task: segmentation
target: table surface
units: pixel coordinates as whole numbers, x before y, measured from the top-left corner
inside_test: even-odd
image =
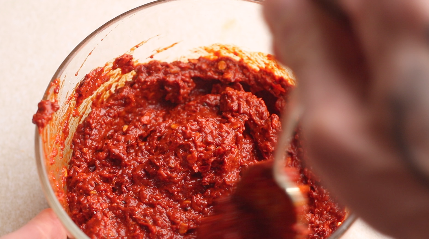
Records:
[[[62,0],[58,1],[44,0],[33,1],[19,0],[2,0],[0,12],[0,73],[0,112],[3,112],[0,118],[0,176],[0,231],[0,237],[22,226],[44,208],[49,207],[41,189],[36,168],[34,152],[34,132],[35,128],[31,121],[32,116],[37,109],[37,104],[40,100],[52,76],[65,57],[70,53],[75,46],[95,29],[114,17],[130,9],[151,1],[148,0],[76,0],[72,1]],[[388,238],[374,231],[359,219],[346,234],[343,239],[375,239]]]

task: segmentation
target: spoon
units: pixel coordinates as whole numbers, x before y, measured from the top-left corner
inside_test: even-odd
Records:
[[[214,208],[215,214],[204,219],[197,234],[198,238],[211,239],[233,238],[234,239],[285,238],[290,239],[305,238],[307,231],[307,224],[305,218],[305,207],[307,204],[306,199],[301,192],[299,188],[292,180],[298,178],[299,172],[294,168],[285,168],[285,162],[286,154],[290,143],[293,138],[296,127],[302,112],[302,108],[296,99],[297,88],[292,93],[286,108],[283,113],[282,124],[284,130],[280,134],[273,161],[265,161],[251,166],[243,172],[242,178],[237,185],[236,191],[228,197],[219,199]]]

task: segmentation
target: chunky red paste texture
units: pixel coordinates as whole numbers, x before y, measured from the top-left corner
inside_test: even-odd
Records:
[[[299,170],[299,178],[295,181],[300,187],[302,192],[307,195],[308,205],[308,211],[306,217],[309,227],[309,234],[308,238],[312,239],[327,238],[336,230],[345,219],[346,215],[346,211],[345,208],[337,204],[333,199],[328,191],[320,184],[320,180],[313,174],[309,168],[305,166],[302,160],[304,152],[302,144],[305,144],[305,139],[302,139],[300,132],[302,130],[298,128],[294,139],[289,150],[288,149],[289,156],[286,160],[286,166],[295,168]]]
[[[104,101],[94,100],[89,116],[78,127],[72,141],[73,153],[69,166],[67,181],[67,195],[71,218],[90,238],[195,238],[202,218],[213,214],[213,205],[216,200],[233,192],[243,170],[258,162],[272,159],[280,127],[279,115],[286,102],[287,94],[291,87],[286,80],[266,70],[254,71],[243,62],[224,57],[213,60],[202,58],[181,62],[168,63],[155,61],[142,64],[133,63],[131,55],[125,55],[115,60],[114,68],[120,68],[123,73],[135,71],[134,78]],[[310,238],[325,238],[344,220],[345,212],[332,201],[329,195],[307,169],[303,168],[299,156],[301,148],[298,136],[289,153],[288,164],[300,170],[299,184],[307,185],[310,199],[310,205],[308,217],[312,231]],[[81,83],[80,92],[93,91],[94,84],[88,84],[88,89]],[[105,80],[91,80],[87,82],[102,82]]]
[[[38,129],[43,129],[50,121],[51,120],[54,113],[59,110],[59,106],[57,102],[53,102],[49,100],[42,100],[42,101],[38,103],[38,108],[37,113],[33,115],[32,122],[37,125]]]
[[[214,209],[214,214],[204,218],[198,229],[197,236],[202,239],[216,239],[223,238],[246,239],[257,239],[266,238],[287,239],[304,238],[307,234],[308,229],[305,226],[298,223],[297,217],[305,208],[296,208],[290,197],[285,193],[284,189],[279,187],[274,179],[273,170],[273,161],[264,161],[251,166],[243,172],[240,181],[237,183],[235,191],[230,195],[217,200]],[[295,168],[287,168],[289,176],[300,174]]]

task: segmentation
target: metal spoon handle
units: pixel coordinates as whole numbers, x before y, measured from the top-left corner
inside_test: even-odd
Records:
[[[277,146],[274,157],[273,170],[274,177],[278,185],[286,190],[288,194],[292,196],[292,201],[298,203],[305,201],[304,198],[296,185],[290,181],[284,170],[285,166],[285,159],[287,155],[287,151],[294,137],[295,130],[301,117],[303,110],[303,108],[299,102],[298,97],[298,90],[299,89],[295,88],[290,95],[288,103],[284,110],[282,118],[282,130],[279,136],[279,139],[277,143]]]

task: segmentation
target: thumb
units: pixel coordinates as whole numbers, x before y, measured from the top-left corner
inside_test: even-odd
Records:
[[[45,209],[29,222],[25,225],[16,231],[6,235],[0,238],[1,239],[17,239],[21,238],[44,239],[66,239],[67,235],[66,231],[55,214],[52,209]]]

